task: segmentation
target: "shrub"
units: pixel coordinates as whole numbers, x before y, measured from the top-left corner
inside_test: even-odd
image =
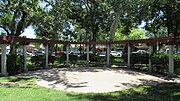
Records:
[[[130,61],[133,67],[134,64],[148,64],[149,62],[149,54],[147,53],[132,53],[131,56],[130,60],[131,59]]]
[[[151,60],[153,65],[153,70],[158,72],[165,73],[167,72],[168,68],[168,59],[169,55],[168,54],[160,53],[156,53],[151,56]]]
[[[34,70],[41,69],[44,67],[45,58],[44,55],[39,55],[37,56],[32,56],[30,60],[33,65],[33,68],[30,69]]]
[[[174,58],[174,65],[175,69],[174,67],[175,73],[179,75],[180,73],[180,55],[175,55]]]
[[[102,58],[98,55],[94,54],[90,54],[89,57],[90,61],[93,62],[101,62],[102,60]],[[79,60],[86,60],[87,58],[87,54],[81,54],[79,58]]]
[[[23,56],[13,54],[9,54],[8,56],[7,54],[7,71],[9,74],[10,75],[14,75],[19,73],[23,71],[22,67],[23,69],[23,62],[24,64],[23,57]]]
[[[54,62],[56,58],[57,57],[49,55],[48,58],[48,63],[54,63]]]
[[[71,63],[75,65],[78,59],[78,55],[70,54],[70,59]]]
[[[95,62],[99,62],[100,60],[100,56],[95,54],[90,54],[90,61]]]
[[[87,54],[82,54],[79,56],[79,60],[86,60],[87,58]]]
[[[56,56],[55,60],[57,61],[61,61],[62,62],[66,61],[66,54],[63,54]]]

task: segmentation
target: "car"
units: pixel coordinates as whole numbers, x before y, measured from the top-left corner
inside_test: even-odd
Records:
[[[80,54],[80,51],[79,50],[75,50],[70,52],[72,54]]]
[[[122,51],[112,51],[111,50],[110,55],[115,56],[122,56]]]
[[[139,50],[131,53],[136,53],[145,54],[149,54],[149,52],[144,50]]]
[[[66,54],[66,52],[64,51],[57,51],[56,50],[55,55],[59,55]]]
[[[35,54],[35,56],[42,55],[46,54],[45,53],[44,51],[36,51]]]
[[[27,52],[27,55],[33,56],[33,53]]]
[[[103,56],[106,56],[106,52],[101,52],[100,51],[99,56],[105,57]]]

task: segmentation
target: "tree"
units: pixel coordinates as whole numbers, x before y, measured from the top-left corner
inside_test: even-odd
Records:
[[[115,34],[115,39],[116,41],[123,40],[135,40],[142,39],[146,39],[147,37],[144,30],[136,29],[132,29],[129,34],[130,35],[123,34],[122,32],[122,28],[119,28],[117,32]]]
[[[22,34],[25,28],[26,28],[31,25],[34,20],[33,17],[36,13],[34,12],[37,12],[39,7],[40,2],[37,0],[1,0],[0,3],[0,28],[1,28],[8,34],[6,35],[11,35],[18,36]]]
[[[93,0],[72,0],[68,9],[68,18],[72,19],[74,21],[79,24],[82,28],[86,30],[87,33],[91,33],[92,38],[90,39],[95,42],[96,42],[98,34],[98,33],[102,32],[106,32],[106,34],[109,30],[111,21],[112,21],[111,14],[111,7],[108,2],[108,0],[101,0],[97,1]],[[95,43],[93,46],[93,52],[95,52]]]
[[[8,35],[20,36],[24,31],[24,29],[25,29],[29,26],[34,22],[35,24],[35,20],[34,17],[38,11],[40,3],[38,0],[1,0],[0,3],[0,28],[2,28],[4,32]],[[18,43],[15,43],[11,45],[10,53],[16,54],[16,51],[17,47],[18,46],[14,45]]]
[[[62,1],[63,0],[45,0],[47,1],[43,2],[44,3],[44,7],[40,12],[38,16],[40,16],[38,20],[37,19],[38,23],[34,24],[34,28],[36,33],[36,35],[43,37],[45,37],[51,39],[55,39],[62,38],[64,36],[68,36],[66,35],[71,34],[71,31],[69,31],[70,27],[70,23],[66,16],[64,12],[66,12],[65,8],[69,6],[66,4],[68,4],[66,0]]]
[[[173,33],[174,34],[177,36],[179,36],[180,30],[180,3],[178,3],[174,0],[153,0],[149,1],[138,0],[139,4],[136,6],[138,7],[137,12],[136,18],[138,18],[139,22],[144,21],[146,23],[145,28],[147,30],[152,32],[156,34],[161,27],[167,27],[168,33],[169,34]]]

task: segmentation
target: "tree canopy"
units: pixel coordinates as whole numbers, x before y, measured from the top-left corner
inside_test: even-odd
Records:
[[[51,39],[57,39],[60,37],[66,37],[68,34],[79,40],[81,35],[82,38],[90,39],[91,41],[102,40],[104,39],[113,41],[115,33],[121,25],[121,33],[128,35],[132,29],[136,28],[143,23],[145,23],[144,29],[150,32],[150,34],[154,33],[157,38],[159,34],[166,33],[167,32],[162,30],[167,30],[168,34],[173,33],[177,36],[179,36],[180,30],[180,3],[178,3],[174,0],[115,0],[109,1],[111,0],[0,0],[0,26],[8,35],[12,35],[19,36],[23,32],[25,28],[32,25],[35,30],[36,35],[45,37]]]
[[[31,25],[34,21],[34,15],[38,12],[40,5],[39,7],[40,2],[37,0],[1,0],[0,3],[0,28],[2,28],[7,34],[8,35],[13,35],[18,36],[22,34],[25,28],[26,28]]]

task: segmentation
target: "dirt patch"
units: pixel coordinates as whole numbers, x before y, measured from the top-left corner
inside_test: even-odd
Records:
[[[13,82],[0,82],[0,86],[8,86],[6,85],[10,86],[12,86],[19,85],[17,83]]]

